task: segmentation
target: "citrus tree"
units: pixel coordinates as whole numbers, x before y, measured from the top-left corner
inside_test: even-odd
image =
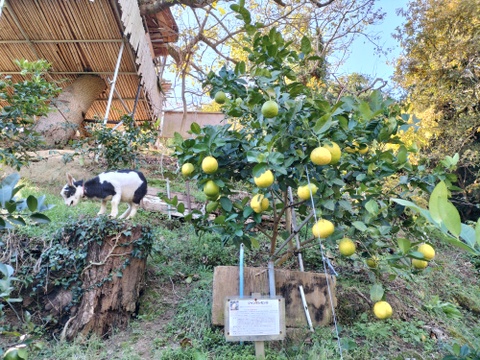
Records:
[[[191,126],[191,139],[183,139],[178,133],[175,138],[175,154],[182,165],[182,173],[204,190],[207,200],[205,213],[191,212],[186,217],[193,220],[198,231],[217,231],[224,243],[243,244],[250,247],[259,247],[259,232],[267,238],[270,260],[280,264],[295,252],[285,245],[302,230],[307,235],[295,251],[314,245],[338,250],[338,255],[365,262],[377,276],[388,271],[392,275],[421,270],[433,258],[431,245],[421,247],[428,241],[424,227],[429,226],[429,217],[416,216],[413,200],[432,192],[439,180],[446,186],[441,198],[456,179],[446,171],[456,165],[452,158],[430,171],[421,163],[410,163],[410,155],[416,152],[415,146],[404,146],[398,135],[399,131],[408,129],[409,116],[403,113],[400,105],[377,90],[360,97],[348,96],[332,101],[298,81],[297,72],[310,61],[315,61],[310,40],[305,37],[301,40],[301,52],[293,51],[280,33],[274,29],[267,34],[258,33],[255,25],[247,23],[246,29],[251,47],[245,49],[249,54],[248,63],[240,62],[232,71],[224,68],[217,73],[210,73],[204,84],[210,91],[212,97],[221,105],[227,121],[225,125],[200,128],[196,123]],[[372,300],[378,302],[384,298],[383,287],[375,281],[371,294]],[[377,318],[388,318],[391,314],[391,309],[380,304]],[[184,212],[185,206],[174,199],[169,202]],[[236,7],[240,15],[246,17],[247,9]],[[441,226],[451,235],[440,220],[432,226]],[[297,218],[297,224],[291,222],[292,214]],[[446,218],[454,210],[448,208]]]

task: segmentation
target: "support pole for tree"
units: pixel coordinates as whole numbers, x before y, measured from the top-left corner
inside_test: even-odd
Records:
[[[117,59],[116,65],[113,78],[110,85],[111,85],[109,96],[105,113],[104,121],[104,125],[108,124],[107,123],[111,105],[115,88],[116,83],[120,66],[125,44],[126,43],[122,42],[120,48],[119,53]]]

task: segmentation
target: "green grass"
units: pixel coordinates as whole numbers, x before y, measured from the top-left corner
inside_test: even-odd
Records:
[[[227,343],[222,328],[211,325],[213,269],[218,265],[238,265],[238,250],[232,247],[224,247],[218,237],[213,234],[196,235],[191,225],[177,220],[170,220],[163,214],[140,211],[133,221],[151,226],[156,236],[153,250],[148,259],[147,287],[142,297],[137,317],[132,320],[127,330],[115,334],[109,339],[100,339],[94,336],[65,343],[52,339],[49,333],[42,330],[42,324],[36,324],[36,330],[44,344],[43,350],[32,350],[30,359],[245,359],[256,359],[253,343]],[[335,264],[339,275],[337,279],[337,318],[344,359],[440,359],[454,351],[454,344],[469,346],[473,351],[480,341],[480,299],[479,260],[439,242],[435,242],[437,257],[430,268],[413,276],[398,276],[393,279],[382,279],[388,298],[394,308],[394,317],[386,321],[374,320],[368,300],[371,275],[360,263],[350,259],[343,259]],[[334,327],[316,328],[314,334],[304,330],[290,336],[284,341],[266,342],[266,359],[339,359],[339,349]],[[22,196],[46,194],[47,202],[56,206],[46,213],[53,220],[50,224],[24,227],[17,230],[21,237],[47,239],[69,221],[96,216],[100,205],[98,201],[83,201],[76,207],[65,207],[57,188],[39,188],[25,181]],[[305,267],[310,271],[324,271],[317,245],[304,253]],[[265,266],[266,260],[263,250],[246,251],[245,263],[249,266]],[[441,329],[446,338],[435,338],[435,329]],[[285,265],[296,269],[295,258]],[[266,239],[259,235],[260,244],[267,244]],[[179,180],[178,190],[183,191]]]

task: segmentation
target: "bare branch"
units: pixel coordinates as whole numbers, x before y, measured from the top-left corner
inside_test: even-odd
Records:
[[[318,7],[321,8],[321,7],[325,7],[329,5],[335,1],[336,0],[328,0],[327,2],[323,3],[320,2],[316,0],[312,0],[310,1]]]

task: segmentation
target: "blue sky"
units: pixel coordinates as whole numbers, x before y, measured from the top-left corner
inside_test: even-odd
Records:
[[[373,26],[369,29],[372,33],[376,33],[382,37],[379,43],[382,47],[393,49],[386,56],[376,54],[373,45],[362,37],[358,37],[354,42],[351,48],[351,55],[344,65],[339,69],[340,73],[350,73],[355,72],[368,75],[374,79],[380,77],[386,80],[393,75],[394,67],[393,63],[400,53],[400,49],[396,40],[392,38],[391,34],[395,32],[395,28],[401,25],[404,19],[400,16],[396,15],[396,9],[401,8],[406,8],[409,0],[379,0],[377,6],[382,8],[386,13],[386,17],[380,25]]]

